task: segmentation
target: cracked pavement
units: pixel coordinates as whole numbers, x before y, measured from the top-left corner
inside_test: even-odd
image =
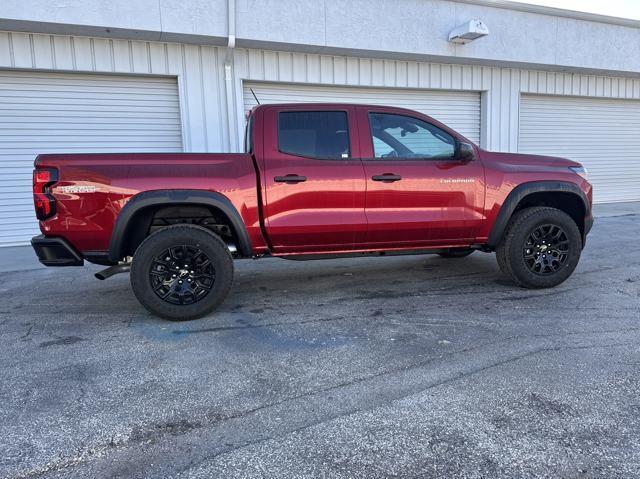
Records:
[[[172,323],[148,315],[136,301],[124,274],[100,283],[91,276],[99,267],[44,269],[2,274],[0,285],[4,300],[0,309],[0,477],[222,477],[226,478],[295,477],[362,478],[391,477],[587,477],[640,477],[640,253],[635,243],[640,236],[640,216],[598,218],[574,277],[555,289],[532,291],[512,287],[499,272],[494,255],[477,253],[465,259],[447,260],[434,255],[299,262],[272,259],[238,261],[233,291],[218,313],[194,322]]]

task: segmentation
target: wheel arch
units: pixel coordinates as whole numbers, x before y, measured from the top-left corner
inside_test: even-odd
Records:
[[[529,206],[548,206],[556,208],[568,214],[577,224],[582,236],[583,244],[589,227],[585,224],[585,219],[590,209],[589,202],[584,192],[576,185],[570,182],[552,181],[540,181],[520,184],[511,191],[503,203],[493,226],[487,242],[488,248],[495,249],[500,242],[511,218],[518,211]]]
[[[132,247],[136,243],[140,243],[146,236],[150,223],[137,224],[135,220],[143,217],[147,222],[148,212],[161,208],[175,206],[186,206],[203,207],[217,211],[227,219],[237,241],[237,248],[242,257],[250,257],[252,253],[252,247],[246,227],[238,211],[227,197],[217,192],[194,190],[155,190],[140,193],[131,198],[121,210],[116,220],[109,244],[109,259],[114,262],[120,261]]]

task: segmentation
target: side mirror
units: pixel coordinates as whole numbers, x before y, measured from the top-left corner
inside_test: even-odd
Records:
[[[475,148],[471,144],[462,142],[458,142],[457,154],[456,155],[456,160],[466,163],[475,160],[476,158]]]

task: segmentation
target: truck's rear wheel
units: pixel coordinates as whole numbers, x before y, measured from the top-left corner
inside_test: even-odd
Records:
[[[177,225],[164,228],[147,237],[140,245],[134,255],[131,270],[131,282],[134,293],[142,305],[153,314],[169,320],[187,320],[199,318],[211,312],[224,301],[230,290],[233,279],[233,261],[228,249],[222,240],[205,228],[192,225]]]
[[[511,220],[503,238],[496,251],[499,266],[503,273],[512,279],[517,285],[528,288],[546,288],[555,286],[565,281],[574,271],[580,258],[582,247],[582,239],[578,227],[571,217],[559,210],[547,207],[531,207],[518,212]]]

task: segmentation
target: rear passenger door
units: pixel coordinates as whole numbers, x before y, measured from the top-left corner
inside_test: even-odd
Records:
[[[264,121],[264,153],[261,158],[263,175],[266,228],[274,253],[349,250],[362,241],[366,232],[365,199],[365,176],[359,153],[357,130],[354,109],[350,107],[320,106],[315,107],[291,105],[266,109]]]

